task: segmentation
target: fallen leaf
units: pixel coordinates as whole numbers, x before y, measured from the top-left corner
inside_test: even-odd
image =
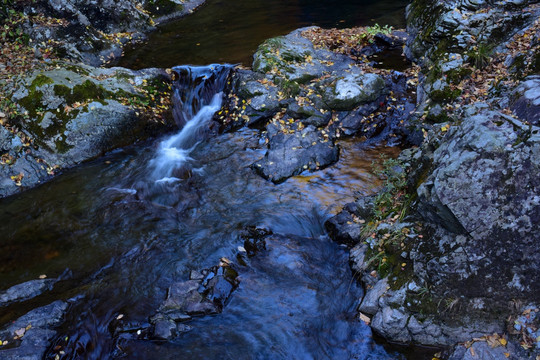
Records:
[[[364,322],[367,325],[369,325],[371,321],[371,319],[366,315],[360,312],[359,315],[360,320]]]
[[[15,332],[14,332],[17,337],[21,337],[24,336],[25,332],[26,332],[26,328],[22,328],[15,330]]]

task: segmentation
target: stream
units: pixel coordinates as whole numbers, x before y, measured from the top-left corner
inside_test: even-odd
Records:
[[[43,275],[57,279],[51,290],[25,301],[0,307],[0,324],[7,324],[30,310],[59,299],[69,302],[69,307],[51,347],[46,352],[45,359],[419,359],[428,357],[413,350],[399,351],[375,341],[370,328],[356,318],[356,308],[363,292],[349,269],[347,249],[331,241],[324,230],[324,222],[357,194],[370,194],[380,183],[371,172],[371,165],[382,154],[396,156],[400,149],[381,146],[368,148],[356,139],[342,140],[340,161],[336,165],[314,173],[307,172],[276,185],[257,176],[249,166],[263,156],[265,147],[258,130],[246,129],[217,136],[208,131],[208,122],[221,105],[221,94],[229,66],[215,64],[206,66],[178,66],[173,69],[182,75],[175,85],[175,117],[182,126],[178,132],[118,150],[69,171],[39,187],[0,201],[0,230],[3,250],[0,254],[0,291]],[[251,225],[273,232],[266,242],[266,248],[243,264],[236,264],[239,284],[219,314],[192,317],[188,329],[166,342],[144,335],[151,326],[148,321],[164,301],[172,283],[189,280],[191,271],[215,266],[222,258],[235,260],[243,244],[242,231]],[[175,23],[181,27],[204,19],[214,6],[223,5],[224,1],[211,1],[197,14]],[[312,16],[321,15],[316,6],[313,13],[306,13],[276,32],[309,22]],[[243,62],[249,48],[236,58],[219,51],[212,61]],[[207,56],[177,56],[177,63],[209,63]],[[351,2],[347,4],[359,14],[364,8]],[[169,66],[165,54],[158,66]],[[117,331],[120,318],[127,331]],[[308,5],[292,2],[301,9]],[[149,59],[138,62],[147,66]],[[259,41],[256,34],[250,43]]]

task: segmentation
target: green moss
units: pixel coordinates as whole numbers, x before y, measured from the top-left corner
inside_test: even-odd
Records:
[[[19,100],[18,103],[22,106],[27,110],[30,117],[35,118],[41,110],[44,105],[42,103],[43,96],[43,92],[31,88],[29,90],[29,94],[25,97]]]
[[[89,76],[90,74],[90,72],[83,68],[79,66],[71,65],[64,65],[64,67],[65,69],[82,75]]]
[[[282,68],[284,64],[282,63],[281,59],[278,55],[278,50],[280,50],[283,45],[283,37],[278,37],[269,39],[264,42],[258,47],[257,52],[259,55],[255,60],[253,66],[255,71],[264,72],[270,71],[274,68]]]
[[[280,86],[284,93],[287,97],[293,97],[297,96],[300,92],[300,85],[295,81],[284,79],[285,80],[278,81],[278,85]]]
[[[54,81],[50,78],[42,74],[40,74],[36,76],[36,77],[32,82],[30,88],[31,90],[35,90],[37,88],[48,84],[52,84]]]
[[[67,152],[74,147],[74,146],[67,144],[67,143],[64,137],[62,137],[62,138],[55,141],[55,145],[56,149],[57,152],[62,154]]]
[[[470,68],[466,67],[460,67],[455,69],[454,69],[447,72],[445,74],[447,77],[448,81],[455,84],[459,84],[462,80],[471,75],[473,71]]]
[[[454,100],[461,95],[462,91],[459,89],[452,89],[448,86],[441,90],[434,90],[429,93],[429,97],[433,100],[437,102],[449,102],[453,100]]]
[[[98,85],[93,82],[87,79],[84,83],[74,86],[71,97],[67,97],[66,100],[69,103],[80,102],[85,101],[90,99],[97,100],[102,100],[106,98],[109,94],[101,85]]]
[[[310,53],[307,53],[301,54],[290,51],[284,51],[281,56],[284,61],[289,62],[295,62],[299,63],[304,61],[309,54]]]

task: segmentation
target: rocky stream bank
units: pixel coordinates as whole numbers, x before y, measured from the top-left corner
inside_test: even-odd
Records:
[[[448,359],[539,359],[540,255],[538,228],[540,221],[540,121],[540,41],[540,7],[533,1],[484,2],[480,0],[446,1],[414,0],[407,9],[407,31],[378,28],[333,29],[303,28],[263,43],[254,56],[252,69],[238,67],[230,73],[223,106],[214,114],[212,128],[215,133],[231,132],[248,127],[260,130],[260,142],[267,146],[263,157],[250,165],[254,172],[277,185],[298,174],[320,170],[339,161],[339,139],[353,137],[362,138],[366,147],[382,143],[404,147],[400,157],[384,161],[377,170],[385,184],[375,195],[360,197],[324,224],[332,239],[350,247],[350,263],[365,289],[357,315],[388,341],[406,344],[428,345],[443,349],[436,357]],[[152,15],[159,20],[163,7],[153,2],[144,3],[146,11],[127,1],[101,7],[110,17],[99,16],[77,2],[43,1],[25,9],[22,26],[36,45],[43,42],[41,35],[64,42],[63,46],[26,49],[35,66],[21,65],[27,72],[3,79],[4,92],[0,146],[2,151],[0,196],[7,196],[47,180],[59,169],[70,167],[124,145],[170,129],[174,125],[169,102],[176,73],[159,69],[137,70],[97,67],[120,55],[122,45],[152,28]],[[190,317],[219,313],[237,286],[236,274],[247,258],[264,248],[266,234],[248,237],[235,262],[225,259],[218,266],[193,273],[189,280],[172,284],[167,297],[146,324],[125,324],[118,318],[113,331],[125,340],[131,337],[167,339],[188,330]],[[23,359],[29,349],[39,359],[48,347],[62,314],[73,299],[33,310],[2,332],[11,352]],[[36,281],[0,294],[1,306],[39,296],[54,286],[54,280]],[[94,17],[109,19],[88,30],[75,27]],[[73,40],[78,31],[98,39],[86,44]],[[24,318],[52,312],[55,316],[42,316],[39,321]],[[36,17],[43,12],[52,16],[46,20]]]

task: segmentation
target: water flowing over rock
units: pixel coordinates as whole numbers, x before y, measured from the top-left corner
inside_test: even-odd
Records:
[[[198,142],[205,140],[210,131],[210,124],[214,115],[221,107],[224,88],[226,84],[231,66],[214,64],[214,65],[196,67],[188,66],[178,66],[173,69],[177,78],[174,83],[173,106],[173,114],[176,121],[181,130],[176,134],[168,137],[160,143],[156,157],[151,161],[150,165],[153,169],[152,178],[157,181],[171,183],[179,180],[177,172],[189,170],[185,168],[186,163],[190,160],[189,155]]]

